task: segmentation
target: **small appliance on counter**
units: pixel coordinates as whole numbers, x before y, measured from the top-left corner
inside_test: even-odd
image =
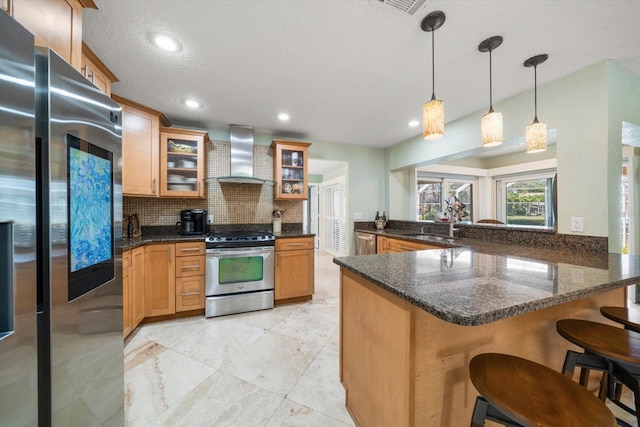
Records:
[[[180,221],[176,223],[176,228],[179,235],[203,235],[207,233],[207,211],[202,209],[192,209],[188,210],[182,210],[180,214]]]

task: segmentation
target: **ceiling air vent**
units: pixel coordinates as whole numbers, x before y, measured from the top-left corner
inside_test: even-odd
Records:
[[[378,3],[394,9],[399,10],[410,15],[412,15],[423,5],[425,0],[372,0]]]

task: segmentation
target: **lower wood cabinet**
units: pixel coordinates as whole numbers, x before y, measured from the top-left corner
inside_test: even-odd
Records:
[[[276,301],[294,298],[311,297],[314,291],[314,237],[302,237],[300,238],[288,238],[276,239],[275,246],[275,299]]]
[[[176,244],[176,269],[175,273],[176,277],[175,288],[175,311],[179,312],[205,308],[205,243],[193,242],[195,243],[180,243]]]
[[[144,289],[145,285],[144,280],[145,276],[144,247],[139,247],[131,250],[131,272],[130,276],[131,284],[130,294],[131,308],[131,316],[132,330],[138,326],[144,318],[145,313],[144,300]]]
[[[175,310],[175,244],[151,244],[144,247],[145,274],[144,275],[144,312],[146,317],[174,314]]]
[[[123,271],[122,277],[123,299],[123,334],[125,338],[130,334],[132,330],[131,305],[131,251],[124,251],[122,255]]]
[[[122,256],[123,262],[123,333],[125,338],[139,325],[144,318],[144,247],[139,247],[132,250],[124,251]]]
[[[376,246],[377,250],[377,254],[385,254],[430,249],[442,249],[442,246],[428,244],[381,236],[377,236]]]

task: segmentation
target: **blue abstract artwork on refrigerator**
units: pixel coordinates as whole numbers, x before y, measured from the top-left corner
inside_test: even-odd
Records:
[[[70,271],[75,272],[110,259],[112,255],[112,223],[111,212],[112,184],[111,161],[74,148],[70,146],[69,153],[69,186],[70,232]]]

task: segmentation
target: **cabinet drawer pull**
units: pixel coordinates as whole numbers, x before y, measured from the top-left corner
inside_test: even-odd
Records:
[[[192,247],[193,248],[182,248],[181,251],[184,252],[189,252],[200,251],[200,248],[196,248]]]
[[[182,293],[181,296],[189,296],[198,295],[201,293],[198,291],[194,291],[196,292],[190,292]]]
[[[181,266],[181,269],[184,270],[188,270],[199,269],[201,268],[199,264],[197,265],[185,265]]]
[[[305,244],[301,243],[289,243],[288,246],[302,246]]]

